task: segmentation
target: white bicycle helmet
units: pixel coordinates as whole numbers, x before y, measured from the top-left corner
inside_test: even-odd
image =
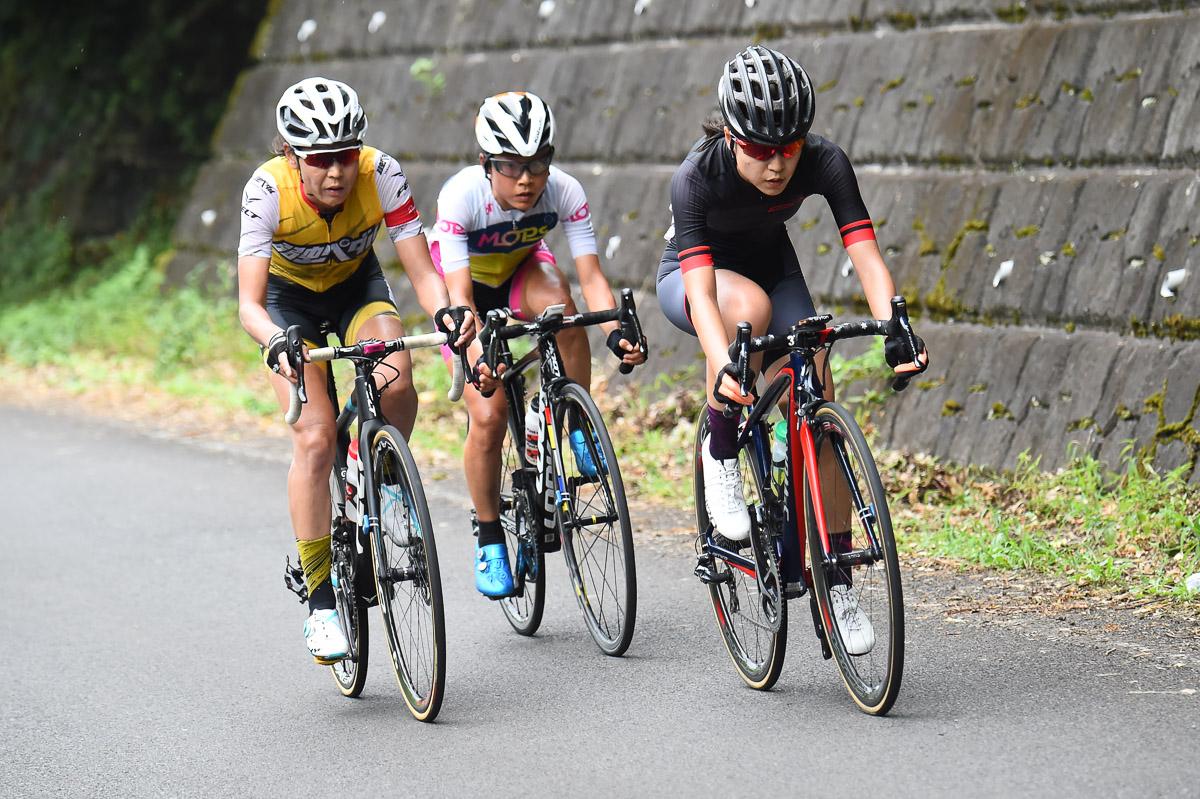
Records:
[[[277,106],[276,118],[278,131],[284,140],[294,149],[306,152],[324,152],[340,150],[360,144],[367,127],[367,120],[354,89],[342,82],[321,77],[309,77],[288,88],[283,94]]]
[[[735,136],[743,140],[771,146],[786,144],[804,137],[811,127],[815,113],[814,94],[809,76],[799,64],[780,52],[752,44],[725,65],[718,87],[718,100],[724,120]]]
[[[536,95],[526,92],[507,92],[487,98],[480,107],[476,120],[475,130],[478,143],[483,151],[492,155],[512,154],[522,156],[532,156],[546,146],[553,144],[555,125],[553,114],[547,104]]]

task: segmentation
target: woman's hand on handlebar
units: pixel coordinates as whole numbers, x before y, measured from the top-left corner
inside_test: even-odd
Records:
[[[488,397],[493,392],[501,388],[503,384],[501,377],[506,369],[505,364],[499,364],[495,373],[486,365],[485,360],[481,355],[474,368],[475,379],[473,381],[481,393]]]
[[[739,382],[734,373],[736,368],[735,364],[729,362],[718,374],[713,392],[715,398],[724,403],[733,403],[747,406],[753,403],[755,398],[752,391],[743,392]]]
[[[298,380],[298,368],[292,365],[287,349],[287,334],[281,330],[272,336],[267,346],[266,362],[271,369],[285,378],[291,383],[296,384]],[[303,362],[309,362],[310,360],[307,344],[302,344],[301,351]]]
[[[452,332],[458,332],[457,338],[450,343],[452,348],[459,349],[467,346],[476,338],[477,328],[475,316],[468,306],[453,306],[440,309],[434,315],[435,326],[449,336]],[[460,312],[462,319],[461,323],[455,324],[449,324],[457,321],[455,312]]]
[[[623,337],[619,328],[609,332],[606,344],[613,353],[622,363],[635,366],[645,363],[647,359],[647,354],[643,349]]]

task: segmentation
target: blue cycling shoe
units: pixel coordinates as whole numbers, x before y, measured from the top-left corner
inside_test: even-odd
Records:
[[[514,594],[514,584],[509,565],[505,543],[499,543],[476,548],[476,587],[483,595],[493,598],[501,598]]]
[[[586,444],[582,430],[573,430],[569,437],[571,448],[575,457],[577,465],[582,475],[589,478],[597,476],[597,470],[590,449]],[[601,468],[607,473],[607,465],[603,454],[594,436],[593,437],[596,451],[600,458]]]

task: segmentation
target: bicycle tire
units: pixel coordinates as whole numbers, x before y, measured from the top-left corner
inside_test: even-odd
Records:
[[[575,382],[565,382],[558,390],[554,405],[558,447],[565,471],[564,482],[570,498],[571,519],[563,519],[561,505],[556,512],[564,555],[575,594],[590,633],[598,646],[607,656],[620,656],[629,648],[635,627],[637,596],[635,555],[629,513],[617,458],[601,414],[590,394]],[[568,438],[573,430],[581,430],[595,474],[589,476],[577,461]]]
[[[707,584],[713,610],[724,645],[739,675],[750,688],[765,691],[771,689],[779,679],[786,654],[788,622],[786,601],[781,604],[778,628],[774,631],[762,608],[757,579],[723,560],[713,557],[711,567],[717,580]],[[702,544],[711,526],[706,508],[702,467],[701,448],[709,430],[707,406],[701,408],[697,422],[694,450],[694,492],[698,536]],[[752,523],[760,516],[755,509],[764,496],[764,476],[748,455],[751,444],[747,442],[739,453],[739,462]]]
[[[348,698],[358,697],[364,688],[369,664],[369,627],[365,613],[365,603],[359,600],[354,589],[357,577],[353,551],[334,540],[332,544],[331,578],[336,577],[334,584],[334,595],[339,618],[343,619],[350,650],[347,657],[330,665],[330,670],[341,693]],[[351,524],[343,518],[339,509],[345,497],[344,482],[338,477],[336,464],[329,478],[332,512],[331,537],[336,539],[345,527]],[[352,529],[351,534],[358,532]]]
[[[443,700],[446,664],[445,618],[436,546],[427,503],[413,457],[400,431],[389,425],[379,429],[372,443],[371,467],[373,471],[374,496],[370,498],[378,523],[369,523],[379,605],[394,670],[408,708],[416,720],[427,722],[435,720]]]
[[[341,693],[348,698],[358,697],[364,688],[369,666],[369,628],[366,604],[357,597],[353,587],[355,583],[353,568],[346,568],[346,555],[334,551],[333,566],[338,578],[335,593],[336,604],[339,616],[344,622],[350,649],[347,657],[330,665],[331,671]]]
[[[520,410],[519,406],[509,411],[509,432],[502,449],[500,484],[500,518],[511,563],[516,591],[513,595],[500,600],[501,608],[513,629],[521,635],[532,636],[540,626],[543,617],[545,600],[545,580],[544,555],[537,541],[540,525],[536,505],[532,505],[534,492],[514,484],[514,475],[521,475],[525,462],[519,449],[525,442],[524,432],[516,417]]]
[[[860,709],[871,715],[885,715],[898,697],[902,678],[904,653],[904,625],[903,602],[897,554],[886,497],[869,447],[853,416],[836,402],[825,402],[813,413],[813,428],[819,474],[832,473],[829,467],[821,468],[822,459],[835,458],[842,488],[848,492],[852,509],[845,520],[832,518],[833,510],[825,509],[830,535],[841,532],[840,526],[851,526],[851,537],[836,545],[831,538],[831,548],[857,553],[872,549],[868,529],[873,530],[881,559],[853,564],[848,570],[833,566],[817,528],[813,499],[806,483],[805,504],[813,588],[829,646],[845,686]],[[866,653],[853,653],[836,623],[831,590],[848,576],[856,596],[855,606],[868,618],[875,640]],[[824,485],[823,492],[838,488]]]

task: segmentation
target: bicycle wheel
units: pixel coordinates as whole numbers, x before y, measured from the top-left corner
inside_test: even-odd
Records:
[[[635,560],[629,514],[617,459],[601,415],[590,395],[579,385],[569,382],[563,384],[555,402],[557,445],[565,468],[564,483],[570,498],[571,519],[563,519],[561,505],[556,515],[563,543],[563,551],[575,593],[590,633],[601,650],[607,655],[619,656],[628,649],[634,630],[637,598]],[[581,464],[573,452],[569,436],[574,431],[583,431],[582,442],[588,451]]]
[[[536,540],[540,526],[536,507],[531,505],[532,491],[525,486],[526,481],[532,479],[528,470],[523,470],[524,461],[517,447],[524,445],[524,434],[515,421],[515,412],[510,410],[509,433],[502,450],[500,485],[500,518],[508,552],[512,559],[515,595],[501,599],[501,608],[512,627],[521,635],[530,636],[539,628],[544,613],[545,591],[544,555]]]
[[[891,708],[899,692],[903,668],[904,633],[903,602],[897,555],[886,497],[870,449],[852,415],[834,402],[822,404],[814,414],[814,439],[817,451],[818,472],[822,479],[823,508],[833,553],[826,552],[817,528],[814,499],[806,488],[805,503],[813,587],[830,648],[845,685],[859,707],[868,714],[883,715]]]
[[[337,611],[345,629],[350,647],[349,656],[330,665],[330,669],[342,695],[353,698],[360,695],[365,684],[369,660],[369,627],[365,613],[365,604],[357,598],[354,588],[357,579],[352,537],[357,532],[354,526],[343,517],[340,509],[345,496],[344,482],[338,477],[336,465],[329,478],[333,519],[331,524],[332,552],[331,577],[333,581]]]
[[[786,652],[787,634],[787,602],[781,603],[779,624],[775,631],[765,611],[756,576],[720,558],[710,556],[714,579],[707,584],[714,613],[726,649],[738,673],[751,688],[765,691],[773,687],[780,676]],[[698,418],[694,452],[694,491],[698,533],[702,544],[712,528],[706,509],[701,451],[709,431],[707,407],[702,407]],[[743,478],[743,490],[750,512],[752,524],[757,525],[761,514],[757,511],[764,498],[764,476],[749,455],[749,444],[739,452],[739,464]]]
[[[356,579],[352,549],[343,545],[334,544],[332,574],[336,576],[334,592],[339,618],[343,619],[348,641],[350,645],[349,656],[332,664],[330,668],[341,693],[352,698],[359,696],[365,684],[369,660],[369,628],[365,603],[358,598],[354,589]]]
[[[383,426],[374,437],[371,462],[374,478],[374,497],[369,499],[379,520],[369,519],[379,604],[395,673],[411,714],[420,721],[432,721],[440,709],[444,691],[446,642],[441,584],[435,542],[426,500],[413,458],[400,432],[391,426]]]

